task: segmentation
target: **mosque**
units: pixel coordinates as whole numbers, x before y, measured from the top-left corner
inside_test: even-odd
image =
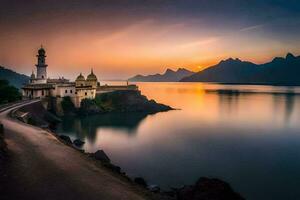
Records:
[[[101,88],[96,76],[93,72],[93,69],[86,79],[81,73],[76,79],[75,82],[71,82],[67,79],[63,78],[51,79],[47,77],[47,69],[48,65],[46,63],[46,54],[45,50],[42,46],[38,51],[36,69],[36,75],[32,70],[29,83],[22,87],[22,93],[24,98],[30,99],[35,98],[54,97],[61,98],[69,96],[76,107],[80,107],[81,100],[88,98],[89,99],[94,99],[96,95],[97,89]]]

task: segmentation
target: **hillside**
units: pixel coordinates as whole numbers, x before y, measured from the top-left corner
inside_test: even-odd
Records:
[[[188,77],[183,78],[181,81],[186,82],[199,82],[197,81],[206,82],[224,82],[235,83],[249,81],[249,78],[258,72],[258,66],[250,62],[245,62],[238,59],[233,59],[231,58],[224,61],[222,61],[218,64],[214,66],[208,68],[204,70],[194,74]]]
[[[21,88],[23,83],[27,83],[29,81],[29,77],[23,74],[20,74],[16,72],[6,68],[2,66],[0,66],[0,79],[4,79],[9,81],[10,84],[18,88]]]
[[[195,73],[193,72],[183,68],[180,68],[176,71],[174,71],[170,69],[167,69],[164,74],[160,74],[148,75],[144,76],[142,75],[138,75],[128,79],[129,81],[138,82],[177,82],[181,80],[183,78],[191,75]]]
[[[289,52],[285,58],[279,57],[274,58],[272,61],[267,63],[258,65],[250,62],[242,61],[238,59],[228,59],[217,64],[204,70],[194,74],[188,77],[181,79],[182,82],[210,82],[233,83],[263,84],[293,85],[300,85],[300,80],[298,75],[300,72],[300,56],[296,57]]]

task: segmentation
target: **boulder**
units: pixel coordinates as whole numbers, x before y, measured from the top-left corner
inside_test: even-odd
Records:
[[[160,191],[160,187],[157,185],[150,185],[149,187],[148,185],[148,189],[152,192],[155,193],[159,193]]]
[[[60,138],[61,139],[66,143],[69,144],[72,144],[72,142],[69,136],[62,135],[59,136]]]
[[[93,156],[94,158],[103,162],[105,162],[109,163],[110,161],[110,159],[109,158],[103,150],[99,150],[97,151],[93,154]]]
[[[180,200],[229,200],[227,199],[234,200],[244,200],[244,198],[242,197],[237,193],[233,191],[229,184],[221,180],[213,178],[212,179],[203,177],[197,181],[195,185],[190,186],[186,186],[178,190],[177,195],[177,199]]]
[[[147,183],[144,178],[140,177],[136,177],[134,180],[134,182],[144,187],[147,187]]]
[[[75,139],[73,142],[74,145],[78,147],[81,147],[85,142],[82,141],[78,139]]]

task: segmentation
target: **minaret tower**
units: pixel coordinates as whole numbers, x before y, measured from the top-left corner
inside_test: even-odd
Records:
[[[39,79],[45,80],[46,83],[47,79],[47,66],[49,66],[45,63],[45,59],[46,57],[44,48],[41,45],[41,47],[38,51],[38,53],[37,58],[38,58],[36,66],[37,68],[37,74],[36,78]]]

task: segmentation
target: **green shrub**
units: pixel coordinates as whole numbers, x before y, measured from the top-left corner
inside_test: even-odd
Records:
[[[75,110],[75,107],[70,97],[68,96],[64,97],[63,98],[63,99],[61,103],[62,108],[64,112],[71,112]]]
[[[13,86],[9,85],[9,82],[6,80],[0,80],[0,104],[2,104],[16,101],[21,99],[21,95],[18,89]]]

